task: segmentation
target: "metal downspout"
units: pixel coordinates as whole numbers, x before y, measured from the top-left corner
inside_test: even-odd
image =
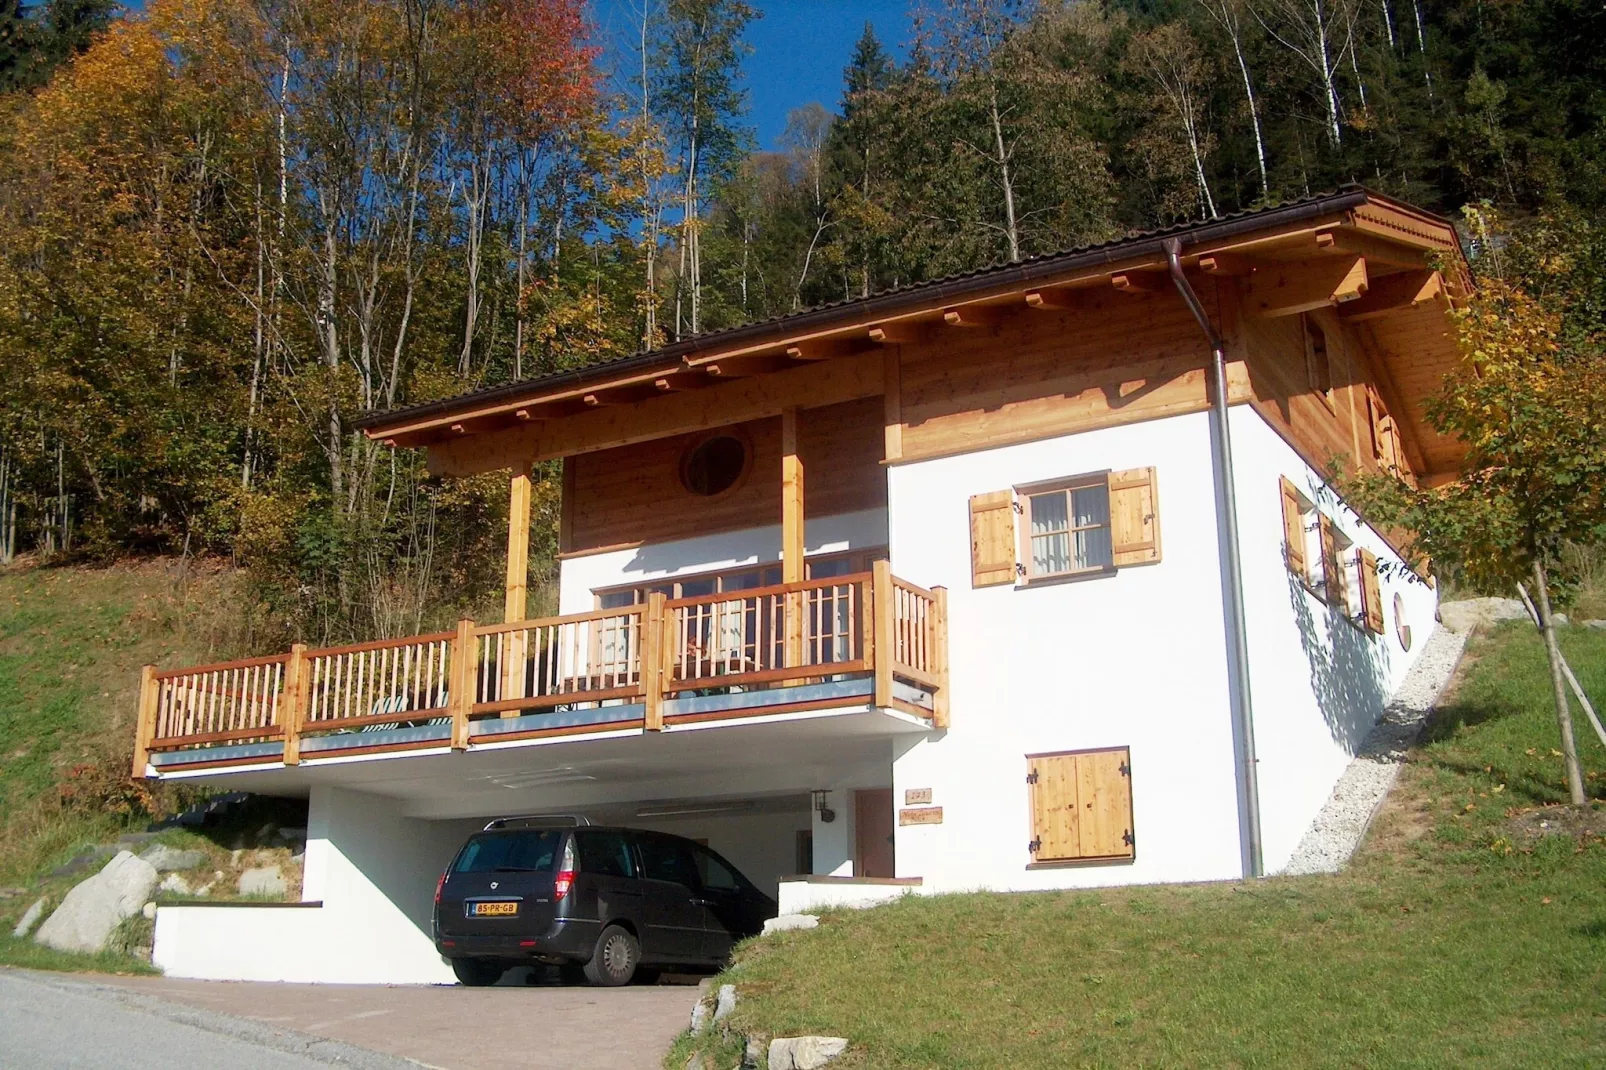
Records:
[[[1228,608],[1230,653],[1235,677],[1235,709],[1242,756],[1244,822],[1248,848],[1247,877],[1263,876],[1263,858],[1256,753],[1248,658],[1248,648],[1228,410],[1225,344],[1211,323],[1202,304],[1184,274],[1180,258],[1181,240],[1172,237],[1164,242],[1171,279],[1209,341],[1212,357],[1212,464],[1220,496],[1225,560],[1224,593]]]

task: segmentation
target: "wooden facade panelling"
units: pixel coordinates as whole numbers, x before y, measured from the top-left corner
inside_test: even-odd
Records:
[[[1023,308],[1003,317],[997,327],[971,330],[941,329],[923,344],[901,346],[897,437],[903,461],[922,460],[1206,409],[1209,349],[1197,325],[1174,292],[1124,293],[1112,290],[1074,294],[1068,307],[1047,311]],[[1245,377],[1235,366],[1230,387],[1236,397],[1247,397]],[[1200,282],[1208,302],[1211,285]]]
[[[680,480],[680,463],[687,448],[706,437],[707,433],[682,435],[570,457],[566,461],[564,511],[567,532],[562,551],[573,554],[781,523],[781,417],[736,424],[737,433],[751,443],[752,461],[743,480],[725,494],[702,498],[686,490]],[[882,398],[878,396],[823,408],[802,410],[798,415],[799,451],[807,477],[803,515],[813,517],[886,507],[886,479],[880,462],[884,445]]]

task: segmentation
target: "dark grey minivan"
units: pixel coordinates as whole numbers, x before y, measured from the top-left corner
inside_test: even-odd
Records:
[[[435,897],[434,934],[436,945],[464,985],[493,985],[509,967],[542,963],[559,965],[567,977],[600,985],[621,985],[665,967],[698,968],[722,965],[735,941],[761,932],[764,920],[776,916],[777,904],[713,850],[680,836],[625,828],[589,826],[561,827],[525,819],[500,819],[469,838],[440,879]]]

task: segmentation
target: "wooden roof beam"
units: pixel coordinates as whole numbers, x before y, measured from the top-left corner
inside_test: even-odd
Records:
[[[1198,258],[1198,267],[1204,274],[1224,276],[1246,276],[1252,273],[1254,266],[1247,258],[1237,254],[1223,252],[1204,255]]]
[[[832,359],[851,355],[860,349],[848,338],[809,339],[790,344],[785,348],[784,353],[788,360],[796,362],[808,362]]]
[[[950,327],[989,328],[998,326],[1002,321],[1002,310],[996,307],[976,305],[965,306],[945,309],[943,313],[943,323]]]
[[[1111,275],[1110,282],[1115,289],[1125,293],[1136,294],[1156,292],[1169,288],[1171,284],[1165,272],[1155,269],[1135,269]]]
[[[1371,279],[1369,289],[1364,296],[1343,306],[1340,313],[1346,321],[1361,322],[1382,317],[1398,311],[1407,311],[1439,298],[1445,291],[1443,276],[1438,271],[1410,271]]]
[[[918,341],[923,335],[924,331],[920,324],[910,321],[900,321],[895,323],[875,324],[868,327],[866,333],[869,341],[877,345],[895,345],[908,344]]]
[[[1366,294],[1369,284],[1365,259],[1359,256],[1334,256],[1268,266],[1250,276],[1245,304],[1249,315],[1257,317],[1277,317],[1341,305],[1361,298]]]
[[[1061,310],[1071,308],[1075,302],[1075,291],[1067,287],[1053,287],[1027,291],[1024,295],[1024,301],[1028,308],[1045,311]]]
[[[1313,237],[1317,251],[1364,257],[1377,263],[1409,268],[1424,268],[1428,263],[1425,249],[1397,244],[1372,234],[1360,232],[1348,227],[1332,227],[1316,231]]]
[[[717,359],[698,365],[707,375],[719,379],[727,379],[773,372],[796,366],[794,362],[783,355],[761,355],[756,355]]]

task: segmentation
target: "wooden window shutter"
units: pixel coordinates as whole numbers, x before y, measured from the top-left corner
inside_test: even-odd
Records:
[[[1011,490],[1003,490],[972,496],[969,501],[973,588],[1015,583],[1017,574],[1014,496]]]
[[[1028,760],[1033,824],[1032,855],[1036,862],[1087,860],[1118,860],[1134,858],[1135,840],[1133,829],[1130,757],[1127,747],[1105,750],[1033,756]]]
[[[1113,563],[1117,567],[1155,563],[1161,561],[1161,551],[1156,472],[1154,466],[1113,472],[1108,477]]]
[[[1321,550],[1323,561],[1323,577],[1326,599],[1330,604],[1343,607],[1347,601],[1342,566],[1337,549],[1337,538],[1332,520],[1325,515],[1319,517]]]
[[[1080,858],[1081,843],[1077,786],[1077,764],[1075,755],[1048,755],[1029,759],[1028,776],[1033,836],[1031,848],[1034,861],[1060,861]]]
[[[1305,539],[1302,518],[1302,509],[1298,492],[1290,481],[1285,477],[1280,479],[1285,543],[1285,559],[1288,569],[1304,580],[1308,575],[1305,557]]]
[[[1376,556],[1362,548],[1359,553],[1361,574],[1360,581],[1364,612],[1364,622],[1367,630],[1380,635],[1383,631],[1384,624],[1380,582]]]

